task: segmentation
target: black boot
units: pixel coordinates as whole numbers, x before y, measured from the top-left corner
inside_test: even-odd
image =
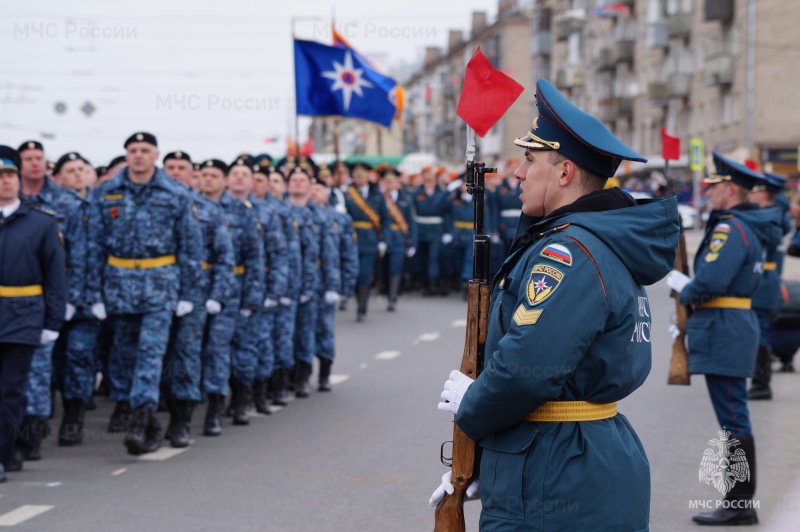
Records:
[[[173,407],[174,413],[177,418],[174,423],[173,430],[171,436],[171,446],[175,448],[180,448],[187,447],[190,442],[190,426],[194,405],[192,401],[186,400],[176,400]],[[172,418],[170,423],[173,424]]]
[[[58,446],[72,446],[82,444],[82,433],[85,411],[86,409],[85,404],[80,398],[69,399],[64,401],[64,414],[61,425],[59,429]]]
[[[341,300],[339,304],[339,311],[346,311],[347,307],[347,298],[345,298]]]
[[[237,381],[233,381],[232,387],[234,398],[232,398],[231,403],[233,407],[233,421],[234,425],[249,425],[250,420],[248,414],[251,398],[251,391],[250,387]]]
[[[221,434],[221,424],[222,410],[224,407],[224,396],[217,394],[212,394],[207,394],[208,402],[204,424],[204,435],[209,436],[217,436]]]
[[[238,399],[237,394],[238,391],[236,387],[233,378],[229,379],[230,394],[228,400],[228,405],[224,412],[225,417],[233,417],[236,403]]]
[[[324,358],[319,358],[320,366],[318,380],[319,386],[317,391],[324,392],[328,392],[332,390],[329,380],[331,371],[332,361]]]
[[[263,381],[255,380],[253,387],[253,400],[256,411],[259,413],[267,415],[271,414],[269,407],[269,402],[267,398],[267,380]]]
[[[310,394],[310,389],[309,380],[312,369],[311,364],[305,362],[297,361],[295,367],[295,383],[296,389],[295,396],[299,398],[307,398]]]
[[[20,427],[19,435],[17,439],[17,448],[22,459],[28,461],[37,461],[41,459],[41,441],[48,436],[50,432],[49,423],[44,419],[34,416],[26,416],[23,421]]]
[[[145,432],[145,441],[142,449],[142,453],[149,453],[154,452],[160,448],[162,440],[162,428],[160,423],[155,414],[151,414]]]
[[[136,455],[140,455],[144,450],[146,438],[146,434],[152,414],[152,408],[148,405],[141,405],[132,412],[125,437],[124,442],[129,454]]]
[[[396,310],[396,306],[398,297],[401,278],[399,275],[389,276],[388,297],[388,306],[387,310],[392,312]]]
[[[290,370],[286,368],[280,368],[282,369],[275,370],[271,378],[272,383],[273,395],[272,404],[278,406],[286,406],[288,403],[288,397],[287,390]]]
[[[369,286],[365,285],[361,286],[356,286],[357,309],[356,320],[358,322],[363,322],[366,316],[367,312],[368,301],[369,295]]]
[[[107,428],[107,432],[114,433],[118,433],[125,432],[130,421],[131,411],[130,403],[127,401],[117,401],[116,405],[111,417]]]
[[[701,525],[714,526],[752,525],[758,523],[758,518],[755,510],[752,506],[752,500],[754,496],[756,487],[756,455],[753,436],[736,436],[740,443],[738,447],[731,448],[731,452],[736,453],[740,448],[744,454],[744,458],[747,462],[749,470],[749,477],[737,482],[726,495],[724,500],[728,503],[711,512],[702,513],[692,517],[693,521]],[[734,456],[733,463],[741,463]]]
[[[170,416],[167,428],[164,434],[164,440],[172,441],[173,433],[178,430],[178,426],[180,422],[180,414],[177,410],[177,405],[178,401],[171,399],[168,402],[168,408]]]
[[[748,400],[772,400],[772,393],[770,388],[771,372],[771,360],[772,356],[769,346],[759,345],[755,369],[748,395]]]

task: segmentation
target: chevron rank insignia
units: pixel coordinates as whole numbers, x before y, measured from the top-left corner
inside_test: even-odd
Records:
[[[525,308],[524,304],[520,304],[520,305],[515,312],[513,318],[517,326],[530,325],[534,324],[538,321],[539,317],[543,311],[543,309],[529,310]]]
[[[540,256],[547,258],[554,261],[571,267],[572,261],[572,254],[566,246],[559,244],[551,244],[546,247],[540,252]]]
[[[550,297],[557,289],[564,277],[564,273],[554,267],[543,264],[537,264],[532,269],[526,291],[527,298],[529,306],[535,306],[540,304]]]

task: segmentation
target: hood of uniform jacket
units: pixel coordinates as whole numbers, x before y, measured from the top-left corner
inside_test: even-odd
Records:
[[[743,203],[730,209],[723,211],[714,211],[710,214],[708,226],[709,228],[713,227],[719,217],[728,214],[732,214],[746,223],[753,231],[760,242],[765,248],[777,246],[784,235],[783,226],[783,220],[784,216],[780,206],[774,205],[769,207],[761,208],[754,204],[750,203]]]
[[[625,265],[636,282],[643,285],[650,285],[660,280],[674,267],[680,230],[680,224],[676,198],[635,200],[621,189],[615,187],[590,193],[538,220],[525,215],[521,216],[518,231],[524,227],[526,233],[539,232],[568,223],[576,225],[590,232],[607,246]]]

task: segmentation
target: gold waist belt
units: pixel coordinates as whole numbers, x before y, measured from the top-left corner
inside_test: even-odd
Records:
[[[525,421],[550,422],[592,421],[614,417],[617,413],[617,403],[599,404],[582,401],[549,401],[526,416]]]
[[[474,227],[473,222],[461,221],[455,221],[454,224],[455,228],[471,229]]]
[[[368,221],[355,221],[353,222],[353,226],[354,228],[367,229],[373,229],[374,227],[373,223]]]
[[[764,270],[776,270],[777,268],[777,262],[765,262],[764,265]]]
[[[112,266],[130,269],[147,269],[160,267],[174,264],[178,261],[175,255],[168,255],[154,258],[128,259],[111,256],[108,256],[107,263]]]
[[[0,286],[0,297],[21,297],[43,295],[43,289],[41,285],[29,285],[27,286]]]
[[[236,265],[234,268],[234,274],[237,275],[241,275],[245,273],[245,266],[243,265]]]
[[[745,309],[751,309],[751,298],[729,297],[717,297],[706,303],[695,305],[695,308],[722,308]]]

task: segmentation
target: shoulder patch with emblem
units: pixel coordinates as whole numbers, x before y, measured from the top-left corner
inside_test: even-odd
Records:
[[[715,227],[709,242],[709,253],[707,253],[704,259],[707,262],[714,262],[718,257],[720,251],[727,241],[730,233],[730,226],[726,224],[720,224]]]
[[[572,263],[572,254],[566,246],[559,244],[552,244],[547,246],[540,252],[540,256],[547,258],[554,261],[571,267]]]
[[[536,264],[531,271],[529,282],[526,291],[527,298],[529,306],[535,306],[540,304],[549,298],[557,289],[564,277],[564,273],[554,267],[543,264]]]

